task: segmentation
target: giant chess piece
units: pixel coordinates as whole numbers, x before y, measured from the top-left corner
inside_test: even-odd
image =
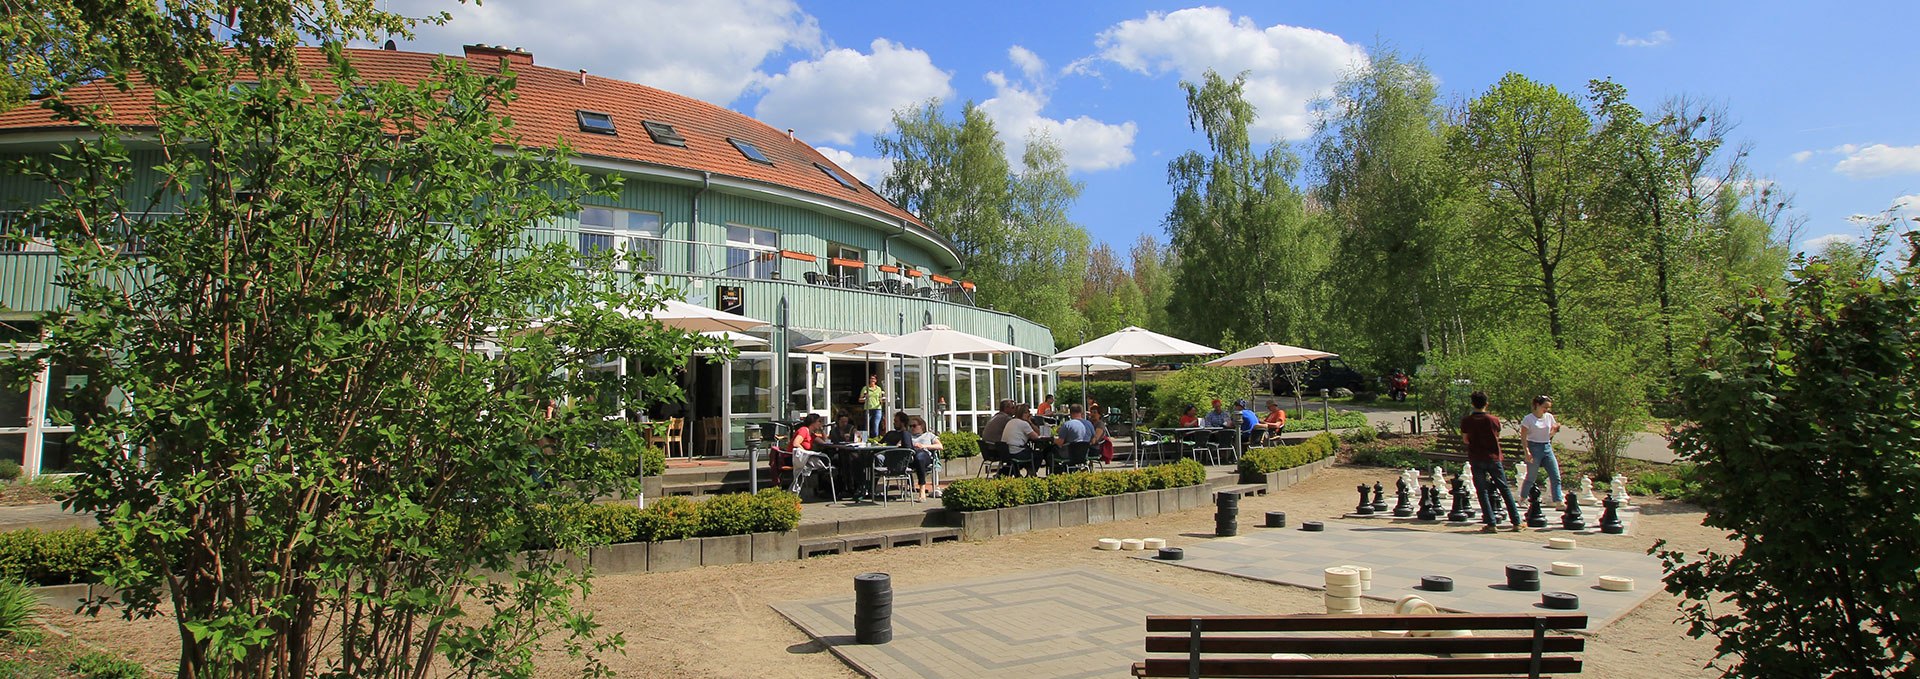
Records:
[[[1464,480],[1464,488],[1467,497],[1466,512],[1470,519],[1477,517],[1478,511],[1475,503],[1478,501],[1478,490],[1474,481],[1470,468],[1463,468],[1458,477]]]
[[[1525,517],[1525,524],[1531,528],[1544,528],[1549,525],[1545,518],[1541,503],[1541,489],[1537,484],[1528,489],[1528,507]]]
[[[1612,477],[1611,486],[1611,491],[1609,497],[1617,501],[1618,505],[1625,505],[1630,503],[1627,491],[1627,481],[1625,477],[1617,473]]]
[[[1372,515],[1374,511],[1369,500],[1369,488],[1365,484],[1361,484],[1356,487],[1360,495],[1359,501],[1354,510],[1354,514],[1359,515]]]
[[[1447,520],[1451,522],[1464,522],[1469,518],[1466,512],[1467,496],[1461,478],[1455,477],[1451,482],[1451,494],[1452,502],[1451,509],[1447,515]]]
[[[1618,515],[1618,510],[1621,504],[1615,497],[1609,496],[1603,500],[1604,509],[1599,521],[1600,530],[1607,534],[1624,534],[1625,528]]]
[[[1434,521],[1439,517],[1438,504],[1438,488],[1433,486],[1421,486],[1419,508],[1415,518],[1420,521]]]
[[[1446,481],[1442,467],[1436,464],[1431,471],[1431,482],[1437,489],[1447,482]]]
[[[1573,493],[1569,492],[1567,498],[1566,506],[1561,517],[1561,524],[1564,529],[1577,531],[1586,529],[1586,525],[1582,517],[1578,499]]]
[[[1384,487],[1380,482],[1376,481],[1372,489],[1372,508],[1375,513],[1385,513],[1389,510],[1389,506],[1385,500]]]
[[[1411,517],[1414,513],[1411,503],[1411,493],[1406,479],[1403,477],[1396,482],[1396,503],[1392,511],[1393,516],[1399,518]]]
[[[1591,477],[1583,474],[1581,482],[1581,497],[1580,502],[1596,506],[1600,503],[1593,493],[1593,483]],[[1572,500],[1569,500],[1570,503],[1576,503]]]
[[[1515,469],[1515,476],[1512,486],[1521,497],[1526,497],[1526,493],[1525,489],[1521,488],[1527,478],[1529,467],[1525,461],[1516,462]]]

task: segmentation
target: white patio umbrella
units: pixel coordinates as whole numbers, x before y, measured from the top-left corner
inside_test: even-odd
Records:
[[[669,327],[699,332],[718,331],[743,331],[767,325],[766,321],[667,298],[660,308],[638,313]],[[631,316],[637,312],[622,310]]]
[[[1271,342],[1263,342],[1252,347],[1207,362],[1205,365],[1227,367],[1246,367],[1297,363],[1337,356],[1333,353]],[[1253,387],[1250,381],[1249,400],[1253,398]]]
[[[700,333],[704,336],[723,340],[737,348],[756,347],[763,347],[771,345],[768,340],[736,331],[709,331]]]
[[[895,338],[895,336],[883,333],[863,332],[823,340],[797,346],[796,349],[813,352],[860,353],[869,353],[860,348],[876,342]],[[870,375],[873,371],[870,360],[867,370]]]
[[[1087,376],[1092,373],[1128,370],[1136,366],[1126,362],[1104,357],[1079,357],[1081,358],[1062,359],[1042,365],[1041,368],[1054,370],[1057,375],[1078,375],[1081,379],[1081,406],[1084,411],[1088,404]]]
[[[956,354],[977,353],[999,354],[1026,351],[1017,346],[955,330],[943,324],[929,324],[920,330],[897,337],[872,343],[855,349],[862,352],[926,358]]]
[[[1087,357],[1139,357],[1205,355],[1220,354],[1220,350],[1147,330],[1139,327],[1131,326],[1055,354],[1056,359]],[[1130,369],[1130,419],[1138,419],[1136,375]],[[1134,466],[1139,464],[1138,422],[1133,422]]]

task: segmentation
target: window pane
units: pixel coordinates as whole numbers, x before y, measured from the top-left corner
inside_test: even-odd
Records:
[[[55,426],[70,426],[89,423],[106,409],[103,402],[83,398],[91,379],[91,370],[83,366],[74,366],[56,363],[51,368],[47,385],[48,400],[46,409],[48,424]]]
[[[742,243],[752,243],[752,237],[750,231],[747,227],[728,225],[726,232],[726,239],[731,242]]]
[[[68,433],[45,433],[42,439],[39,473],[45,474],[56,473],[65,473],[77,471],[74,465],[74,458],[79,452],[77,447],[70,445],[69,440],[72,434]]]
[[[660,214],[648,212],[628,212],[627,230],[641,233],[656,237],[660,236],[662,231]]]
[[[582,208],[580,220],[582,226],[610,228],[614,225],[614,218],[612,210],[600,208]]]
[[[6,382],[0,382],[0,427],[27,427],[28,390],[29,386],[23,383],[15,387]]]
[[[955,395],[956,399],[955,410],[963,412],[975,410],[973,392],[973,374],[971,370],[960,369],[955,371]]]
[[[0,433],[0,460],[7,460],[19,464],[24,464],[24,450],[25,434],[10,434]]]
[[[774,248],[778,248],[778,237],[776,232],[768,230],[752,229],[755,244],[767,247]]]
[[[591,255],[606,250],[612,250],[614,246],[614,238],[611,234],[588,232],[582,231],[578,236],[578,251],[583,255]]]
[[[804,358],[794,358],[789,360],[786,389],[788,407],[795,416],[810,410],[807,397],[808,391],[807,372],[809,362]]]
[[[905,399],[905,408],[914,412],[919,412],[922,406],[921,397],[921,385],[922,367],[919,359],[909,359],[904,368],[905,384],[903,392]]]
[[[732,408],[734,416],[748,414],[763,414],[771,412],[771,359],[739,359],[733,363],[731,392]]]

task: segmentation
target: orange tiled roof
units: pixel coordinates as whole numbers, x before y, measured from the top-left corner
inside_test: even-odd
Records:
[[[515,100],[505,108],[525,146],[545,147],[562,138],[580,156],[619,160],[756,181],[801,191],[906,221],[939,242],[916,217],[880,197],[811,146],[744,114],[660,89],[588,74],[583,85],[581,73],[532,65],[531,54],[470,45],[464,57],[477,72],[495,71],[504,58],[518,76]],[[365,80],[417,81],[429,77],[436,54],[352,48],[346,52]],[[112,109],[115,123],[134,128],[153,125],[151,92],[140,88],[124,92],[106,84],[93,84],[74,89],[67,97],[70,102],[104,104]],[[31,106],[0,113],[0,132],[72,128],[77,124],[54,119],[47,110]],[[618,135],[581,132],[576,114],[578,108],[612,115]],[[667,123],[686,140],[685,148],[654,143],[642,125],[643,120]],[[773,162],[772,166],[748,160],[727,140],[729,136],[753,143]],[[318,49],[301,48],[299,57],[304,67],[323,68],[325,58]],[[848,190],[815,167],[815,163],[831,168],[857,186]]]

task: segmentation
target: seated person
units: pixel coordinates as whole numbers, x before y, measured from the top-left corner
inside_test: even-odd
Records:
[[[790,490],[796,494],[800,493],[806,480],[812,474],[808,462],[811,457],[819,454],[814,451],[816,439],[821,433],[822,418],[816,414],[809,413],[803,416],[793,432],[788,445],[788,449],[792,455],[793,478]]]
[[[1201,421],[1197,413],[1197,407],[1192,405],[1187,405],[1183,410],[1179,418],[1179,428],[1193,428],[1201,426]]]
[[[1237,410],[1236,417],[1236,423],[1243,442],[1252,442],[1259,426],[1260,421],[1258,416],[1251,410],[1251,406],[1245,399],[1236,401]]]
[[[926,484],[925,480],[932,466],[931,455],[920,449],[916,439],[912,422],[913,418],[903,411],[896,411],[892,419],[892,428],[881,437],[881,444],[911,450],[907,466],[916,473],[923,488]]]
[[[1001,441],[1007,445],[1010,460],[1022,462],[1015,470],[1016,473],[1024,471],[1031,476],[1033,472],[1033,444],[1042,437],[1033,426],[1031,412],[1025,405],[1016,405],[1014,414],[1007,422],[1003,430]]]
[[[1222,401],[1216,398],[1211,401],[1212,408],[1204,417],[1204,426],[1218,428],[1223,428],[1228,426],[1230,420],[1229,415],[1223,408]]]
[[[928,431],[926,421],[915,415],[910,421],[917,455],[926,457],[924,465],[925,469],[936,472],[942,467],[938,452],[944,449],[944,444],[936,435]],[[941,496],[940,489],[934,484],[929,482],[927,472],[922,472],[920,478],[920,489],[923,496],[936,498]]]
[[[1090,410],[1088,422],[1092,425],[1094,431],[1090,444],[1090,449],[1094,455],[1099,456],[1103,463],[1109,464],[1113,462],[1114,448],[1109,428],[1105,421],[1105,409],[1096,406]]]
[[[1261,421],[1259,426],[1263,431],[1267,440],[1277,439],[1284,431],[1287,419],[1287,414],[1275,401],[1270,400],[1266,402],[1267,412],[1265,416]]]
[[[827,440],[832,443],[845,443],[860,442],[862,431],[855,426],[850,416],[844,413],[837,416],[827,435]]]

